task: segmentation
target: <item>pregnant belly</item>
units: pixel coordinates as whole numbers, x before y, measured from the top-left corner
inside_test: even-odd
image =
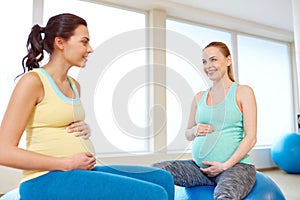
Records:
[[[80,137],[78,137],[74,136],[74,133],[67,133],[65,129],[59,129],[61,130],[56,129],[56,130],[46,134],[32,134],[32,137],[28,138],[28,144],[27,146],[29,150],[34,151],[39,153],[53,156],[58,157],[67,157],[83,152],[89,152],[93,154],[94,154],[94,148],[92,143],[89,139],[85,140]]]
[[[224,136],[219,132],[215,132],[211,134],[209,134],[206,136],[199,136],[195,138],[192,147],[192,153],[193,159],[197,164],[199,166],[204,168],[208,167],[207,165],[203,165],[201,161],[209,161],[224,162],[229,159],[235,150],[235,146],[230,142],[224,142],[224,138],[221,138]]]

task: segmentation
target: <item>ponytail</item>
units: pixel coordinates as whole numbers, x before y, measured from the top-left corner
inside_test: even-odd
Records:
[[[60,37],[67,40],[74,34],[74,30],[80,25],[88,26],[87,25],[86,21],[82,18],[70,13],[64,13],[53,16],[49,19],[45,28],[42,27],[37,24],[33,26],[29,35],[26,46],[28,54],[22,59],[22,66],[24,71],[23,75],[27,71],[33,70],[35,68],[40,68],[39,63],[43,60],[44,56],[44,49],[50,56],[54,50],[54,43],[55,37]],[[16,78],[20,76],[19,74]]]
[[[229,78],[232,82],[236,82],[235,81],[233,70],[232,63],[229,67],[228,65],[228,67],[227,73]]]
[[[43,60],[44,56],[43,49],[44,51],[42,33],[44,33],[45,30],[37,24],[33,26],[29,35],[26,46],[28,53],[23,59],[22,61],[22,65],[25,73],[27,67],[27,71],[29,71],[35,68],[39,68],[39,62]]]

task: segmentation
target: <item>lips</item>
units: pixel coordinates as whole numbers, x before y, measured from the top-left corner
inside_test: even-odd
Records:
[[[84,57],[83,58],[85,61],[86,63],[88,59],[86,58],[88,57]]]
[[[207,70],[207,74],[208,76],[212,76],[217,70]]]

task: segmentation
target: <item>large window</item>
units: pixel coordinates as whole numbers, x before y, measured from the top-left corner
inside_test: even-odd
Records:
[[[31,29],[32,21],[32,0],[26,0],[22,1],[19,1],[17,7],[15,1],[0,1],[0,10],[1,26],[0,37],[2,40],[2,47],[0,50],[1,59],[0,66],[0,89],[1,93],[0,104],[0,119],[2,120],[5,111],[12,92],[18,79],[15,80],[16,76],[20,75],[23,71],[22,64],[22,60],[26,53],[26,44],[28,35]],[[20,147],[25,148],[25,136],[23,136],[20,142]]]
[[[4,113],[12,91],[15,85],[15,77],[23,72],[22,66],[21,62],[26,53],[26,44],[27,38],[31,28],[32,22],[32,0],[26,0],[22,1],[19,1],[16,8],[16,1],[0,1],[0,10],[1,26],[0,37],[2,41],[1,44],[2,48],[0,50],[1,59],[0,66],[0,89],[1,93],[0,104],[0,118],[1,120]]]
[[[73,13],[83,17],[87,21],[91,39],[91,44],[94,49],[94,53],[90,57],[91,63],[88,62],[86,68],[80,71],[76,68],[71,70],[71,75],[79,77],[79,81],[82,87],[82,97],[87,113],[87,122],[90,124],[92,132],[92,139],[95,145],[96,152],[102,155],[108,153],[131,153],[148,151],[149,138],[147,137],[146,124],[146,94],[147,88],[139,83],[135,85],[124,85],[123,81],[137,73],[144,84],[146,77],[145,71],[146,61],[146,53],[145,48],[139,49],[125,49],[130,46],[129,42],[134,39],[135,34],[141,35],[139,30],[145,28],[146,20],[146,15],[143,13],[120,9],[83,1],[73,0],[44,0],[44,24],[53,15],[65,12]],[[92,87],[96,87],[93,92],[85,95],[85,91]],[[96,65],[100,65],[95,70],[92,68]],[[121,109],[117,109],[119,105],[122,105]],[[125,88],[125,86],[133,86],[130,88]],[[126,92],[122,90],[123,86],[126,90]],[[114,101],[117,95],[118,99]],[[91,106],[90,102],[94,103]]]
[[[292,78],[290,62],[289,49],[288,44],[269,40],[246,36],[238,35],[238,62],[239,82],[242,84],[246,84],[252,86],[256,95],[258,110],[258,135],[257,146],[267,145],[271,145],[281,136],[292,131],[294,126],[293,116],[295,116],[293,110]]]

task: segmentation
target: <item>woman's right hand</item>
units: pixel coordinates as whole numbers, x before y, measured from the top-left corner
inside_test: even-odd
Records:
[[[66,171],[75,169],[88,170],[92,170],[94,167],[96,163],[96,159],[92,154],[87,152],[83,152],[75,155],[69,158],[68,158],[70,162],[69,161],[69,166],[67,170]]]
[[[196,136],[204,136],[209,133],[212,133],[214,131],[214,127],[208,124],[199,124],[201,123],[197,124],[197,129],[194,134]]]
[[[87,138],[88,140],[91,135],[89,126],[83,121],[75,121],[77,122],[72,122],[66,129],[68,133],[75,133],[76,138],[77,137],[81,137],[86,140]]]

